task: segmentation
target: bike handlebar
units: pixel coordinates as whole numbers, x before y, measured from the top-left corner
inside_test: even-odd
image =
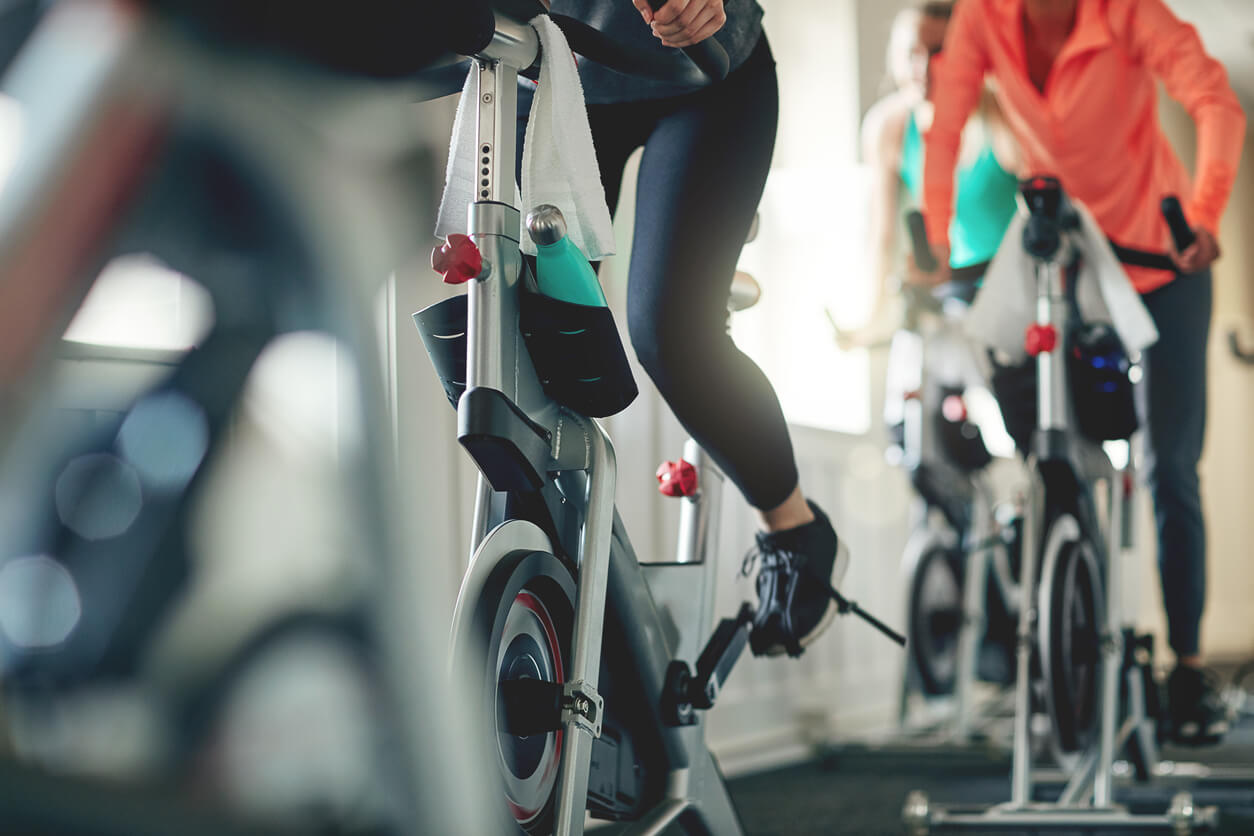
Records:
[[[1055,179],[1038,177],[1024,182],[1022,187],[1029,212],[1051,216],[1065,216],[1066,199]],[[934,272],[939,265],[927,239],[924,217],[919,210],[910,210],[905,217],[915,264],[925,272]],[[1180,202],[1176,196],[1170,195],[1162,199],[1160,207],[1161,213],[1170,230],[1176,250],[1182,252],[1192,246],[1197,239],[1183,212]],[[1171,268],[1169,261],[1165,269]],[[1165,255],[1156,258],[1166,259]]]
[[[1171,232],[1173,242],[1178,252],[1182,252],[1190,247],[1196,240],[1196,236],[1186,220],[1180,202],[1175,195],[1162,198],[1161,212]]]
[[[928,242],[925,220],[923,214],[917,209],[908,212],[905,217],[906,225],[909,233],[914,260],[918,267],[925,272],[933,272],[938,269],[939,263]]]
[[[684,56],[675,61],[660,60],[656,54],[625,45],[581,21],[562,14],[549,14],[551,18],[563,32],[573,52],[622,74],[668,82],[703,84],[719,80],[727,75],[728,58],[721,45],[712,38],[684,50]],[[722,75],[713,75],[701,64],[719,60],[716,54],[712,60],[705,55],[715,49],[722,58]]]
[[[720,43],[711,36],[704,40],[682,50],[697,67],[712,81],[719,81],[726,77],[729,71],[729,59],[726,52]],[[668,0],[649,0],[650,7],[655,12],[663,8]]]

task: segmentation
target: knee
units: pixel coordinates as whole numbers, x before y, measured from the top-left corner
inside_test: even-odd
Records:
[[[628,323],[630,340],[638,361],[661,392],[665,393],[669,387],[684,380],[687,372],[699,367],[703,360],[711,357],[712,340],[718,339],[704,333],[693,317],[686,317],[675,312],[629,311]]]
[[[1189,457],[1177,455],[1168,455],[1155,458],[1146,474],[1146,480],[1157,506],[1196,508],[1200,509],[1200,485],[1196,460]]]
[[[630,341],[638,361],[648,375],[655,380],[662,374],[665,364],[665,353],[660,347],[654,317],[645,313],[630,311],[628,319],[628,326]]]

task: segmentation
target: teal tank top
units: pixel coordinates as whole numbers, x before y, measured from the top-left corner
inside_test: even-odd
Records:
[[[951,268],[960,268],[988,261],[993,257],[1016,210],[1017,178],[1002,168],[990,146],[986,144],[974,161],[957,171],[955,209],[950,227]],[[900,175],[916,204],[921,204],[924,143],[912,112],[904,133],[900,166]]]

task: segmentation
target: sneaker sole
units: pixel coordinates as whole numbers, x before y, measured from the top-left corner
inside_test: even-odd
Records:
[[[800,647],[804,650],[828,628],[838,613],[838,608],[835,600],[829,600],[828,606],[820,620],[813,629],[799,640]],[[847,571],[850,563],[850,555],[843,540],[839,538],[836,557],[833,566],[831,581],[832,587],[838,587]],[[775,645],[766,649],[762,655],[772,657],[786,655],[787,649],[782,645]]]

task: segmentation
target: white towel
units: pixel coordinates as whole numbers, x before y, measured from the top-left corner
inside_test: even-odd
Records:
[[[469,209],[472,195],[477,192],[476,170],[474,166],[477,141],[476,131],[477,103],[477,68],[473,63],[461,94],[455,116],[446,166],[445,184],[438,212],[435,233],[442,238],[454,233],[465,233],[469,218]]]
[[[1035,308],[1037,293],[1032,259],[1023,249],[1022,236],[1027,216],[1020,211],[1010,224],[984,278],[983,285],[964,321],[965,330],[975,341],[1001,352],[1017,364],[1026,358],[1025,331],[1036,318]],[[1077,303],[1084,320],[1110,323],[1129,352],[1140,352],[1159,338],[1153,320],[1097,223],[1085,206],[1072,201],[1081,219],[1081,229],[1076,244],[1083,257],[1077,293]]]
[[[546,14],[531,20],[541,43],[541,70],[526,132],[522,168],[519,241],[524,252],[535,254],[535,247],[525,229],[525,215],[530,208],[547,203],[559,207],[565,217],[568,236],[591,261],[614,254],[613,228],[597,164],[581,85],[573,56],[562,32]],[[477,150],[475,112],[477,106],[476,71],[473,67],[462,93],[454,123],[444,192],[437,219],[436,234],[442,237],[454,232],[464,232],[471,198],[477,188]]]

